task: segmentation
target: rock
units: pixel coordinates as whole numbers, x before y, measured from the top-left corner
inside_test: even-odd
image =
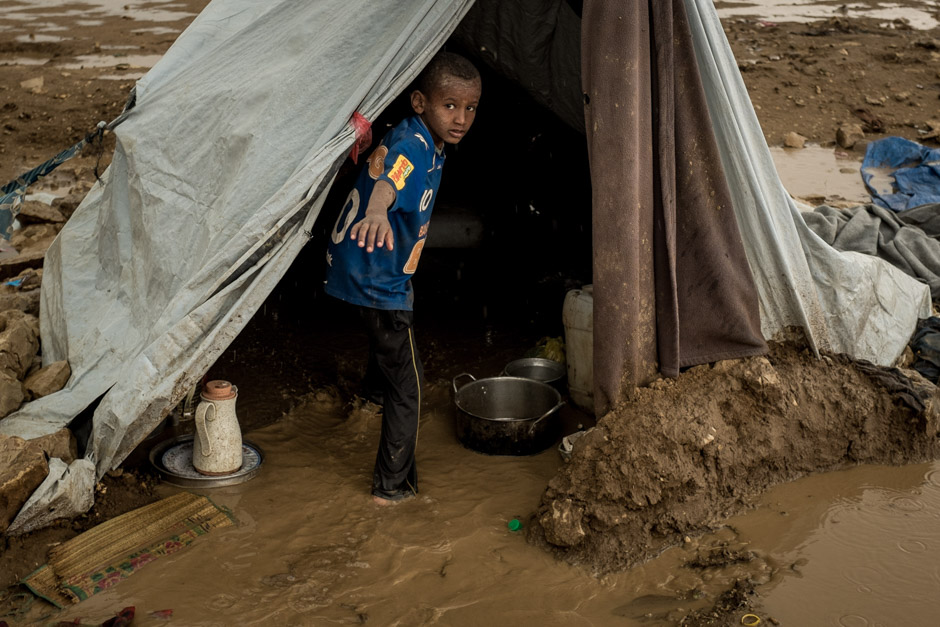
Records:
[[[60,223],[66,221],[66,217],[61,211],[45,203],[34,201],[24,201],[21,205],[17,218],[23,225],[41,223]]]
[[[836,141],[839,146],[846,149],[850,149],[857,143],[865,138],[865,135],[861,125],[850,123],[843,123],[836,132]]]
[[[42,270],[27,269],[0,285],[0,294],[29,290],[41,286]]]
[[[68,464],[57,458],[50,458],[49,463],[49,473],[23,506],[6,531],[8,535],[18,535],[46,526],[59,519],[71,518],[88,511],[94,503],[95,465],[88,459],[79,459]]]
[[[932,120],[927,120],[925,124],[931,129],[929,133],[924,134],[921,139],[931,139],[935,138],[940,137],[940,119],[930,119]]]
[[[790,131],[784,139],[784,146],[791,148],[802,148],[807,140],[807,138],[797,133]]]
[[[41,268],[46,251],[52,243],[61,228],[62,223],[53,224],[47,223],[45,224],[33,224],[14,231],[9,244],[19,252],[15,256],[0,258],[0,280],[8,279],[16,276],[25,270]]]
[[[30,367],[33,357],[39,349],[39,328],[38,321],[35,317],[17,310],[0,312],[0,372],[4,372],[15,379],[22,379]]]
[[[5,280],[13,277],[25,270],[38,268],[41,267],[44,261],[45,251],[30,251],[18,254],[15,257],[0,259],[0,280]]]
[[[11,310],[17,310],[31,315],[38,316],[40,303],[41,289],[37,288],[29,291],[0,294],[0,312]]]
[[[85,193],[79,193],[73,192],[64,197],[55,199],[51,206],[61,212],[66,218],[70,217],[75,210],[80,204],[85,197]]]
[[[0,533],[5,532],[13,519],[30,496],[43,481],[48,473],[48,465],[42,449],[18,437],[0,434]]]
[[[22,383],[16,378],[4,372],[0,372],[0,418],[3,418],[19,408],[25,398]]]
[[[29,79],[20,82],[20,87],[32,93],[40,93],[44,85],[44,78],[41,76]]]
[[[41,270],[27,269],[15,277],[0,282],[0,312],[15,309],[38,317],[40,300]]]
[[[68,361],[62,360],[53,363],[41,368],[27,377],[24,382],[24,386],[30,400],[40,398],[61,390],[67,382],[71,373]]]
[[[40,250],[44,253],[56,236],[62,225],[50,224],[33,224],[25,227],[14,232],[11,238],[10,243],[22,254],[26,252]]]
[[[48,458],[58,458],[69,464],[77,458],[77,441],[75,437],[68,428],[63,428],[53,433],[28,441],[33,445],[41,449]]]
[[[575,546],[583,540],[586,534],[582,525],[583,509],[575,504],[568,498],[560,501],[556,500],[552,502],[551,509],[543,513],[539,522],[544,529],[547,541],[556,546],[567,547]]]

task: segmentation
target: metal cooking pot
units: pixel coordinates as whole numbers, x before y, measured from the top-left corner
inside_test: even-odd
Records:
[[[504,367],[504,375],[532,379],[546,383],[562,391],[561,386],[566,374],[566,366],[559,362],[549,359],[536,357],[513,360]]]
[[[462,373],[453,378],[453,385],[457,409],[456,430],[458,440],[466,447],[479,452],[496,455],[527,455],[537,453],[549,447],[557,440],[560,430],[560,423],[554,415],[563,404],[559,392],[550,385],[531,379],[504,376],[487,378],[478,380],[469,373]],[[473,381],[458,388],[457,381],[462,377],[469,377]]]

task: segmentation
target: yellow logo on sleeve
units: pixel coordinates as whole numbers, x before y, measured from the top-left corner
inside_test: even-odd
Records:
[[[405,186],[405,181],[414,169],[413,164],[403,155],[399,155],[392,168],[388,176],[394,184],[397,190],[402,190]]]

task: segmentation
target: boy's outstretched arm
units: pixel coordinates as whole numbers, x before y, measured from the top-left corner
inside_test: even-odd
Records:
[[[358,240],[358,247],[366,247],[366,252],[371,253],[375,248],[386,246],[388,250],[393,250],[394,244],[394,236],[387,215],[388,210],[394,202],[396,197],[395,191],[391,184],[383,180],[378,180],[375,184],[363,219],[351,227],[350,232],[351,239]]]

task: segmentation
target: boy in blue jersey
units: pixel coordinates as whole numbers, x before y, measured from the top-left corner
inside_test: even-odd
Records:
[[[416,449],[423,369],[415,344],[413,330],[413,293],[410,278],[415,271],[425,242],[442,171],[445,144],[458,144],[472,125],[481,93],[480,73],[466,58],[444,51],[435,56],[422,73],[409,100],[416,115],[407,118],[390,130],[369,158],[335,223],[328,247],[325,292],[357,307],[369,335],[369,365],[367,383],[377,388],[383,404],[382,432],[373,475],[372,499],[381,506],[417,494]]]

